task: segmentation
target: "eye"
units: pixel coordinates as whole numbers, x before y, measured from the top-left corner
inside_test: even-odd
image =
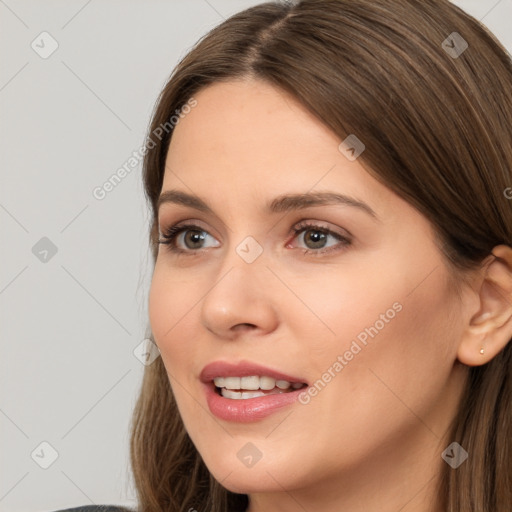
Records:
[[[160,244],[168,245],[171,252],[180,253],[185,253],[189,254],[197,252],[198,249],[202,249],[208,247],[214,247],[219,245],[202,246],[201,244],[209,237],[214,238],[199,226],[192,224],[187,224],[185,225],[175,225],[166,230],[161,236]],[[181,243],[185,245],[185,250],[177,245]]]
[[[301,222],[300,224],[292,228],[292,232],[306,245],[304,254],[322,255],[328,252],[341,250],[347,246],[351,245],[351,241],[348,237],[334,231],[324,226],[309,222]],[[197,255],[201,249],[220,246],[218,242],[208,245],[202,245],[209,237],[215,240],[208,232],[197,225],[193,224],[173,225],[162,234],[158,243],[168,245],[169,252],[186,255]],[[329,238],[334,240],[335,244],[327,245]],[[291,247],[288,243],[287,247]]]
[[[306,248],[303,254],[312,254],[319,255],[334,251],[340,250],[347,246],[351,245],[351,240],[347,237],[328,228],[318,225],[318,224],[305,221],[294,227],[293,230],[296,236],[305,244]],[[330,245],[326,245],[329,238],[334,239],[335,243]]]

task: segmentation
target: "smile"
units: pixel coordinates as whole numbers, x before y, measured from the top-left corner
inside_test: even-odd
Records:
[[[295,403],[303,388],[308,386],[306,379],[252,362],[246,361],[231,362],[225,361],[216,361],[205,366],[201,372],[200,376],[207,404],[211,413],[221,419],[234,422],[250,422],[260,420],[284,407]]]

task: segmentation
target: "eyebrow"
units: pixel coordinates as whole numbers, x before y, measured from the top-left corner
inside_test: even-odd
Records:
[[[365,212],[378,221],[378,217],[374,210],[367,204],[353,197],[347,195],[330,192],[314,192],[312,193],[290,194],[278,196],[266,205],[267,211],[271,213],[283,213],[315,206],[340,205],[344,205],[353,207]],[[157,211],[162,204],[171,203],[190,207],[199,211],[210,214],[215,215],[214,211],[204,200],[197,196],[178,190],[169,190],[162,193],[159,197],[157,203]]]

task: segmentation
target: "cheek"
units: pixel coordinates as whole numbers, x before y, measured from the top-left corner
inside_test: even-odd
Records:
[[[196,402],[190,400],[191,394],[195,393],[197,385],[196,377],[191,371],[192,364],[200,357],[201,347],[191,341],[198,339],[197,324],[193,320],[198,301],[202,294],[197,289],[181,279],[176,279],[177,272],[168,272],[163,265],[156,264],[149,295],[148,306],[149,319],[155,342],[159,349],[180,414],[184,420],[191,424],[190,418],[204,419],[204,410],[195,411]]]
[[[382,336],[402,313],[403,287],[403,274],[395,281],[393,268],[383,272],[381,267],[371,270],[375,265],[356,264],[346,257],[346,265],[336,267],[332,266],[320,267],[308,272],[285,275],[284,281],[294,283],[294,292],[299,300],[291,297],[283,308],[287,320],[285,326],[294,332],[293,338],[299,341],[309,352],[312,357],[310,370],[315,373],[326,371],[329,361],[334,362],[337,356],[350,349],[353,341],[357,340],[361,347]]]
[[[148,301],[148,312],[151,329],[156,343],[159,348],[166,367],[171,363],[177,367],[177,362],[186,356],[189,343],[185,343],[184,332],[190,337],[191,329],[190,320],[193,315],[194,306],[200,295],[193,292],[194,288],[188,285],[182,280],[173,277],[176,273],[167,272],[164,266],[157,263],[152,279]]]
[[[453,298],[447,287],[444,274],[438,269],[421,285],[415,288],[405,278],[382,277],[378,285],[373,281],[374,286],[365,290],[360,287],[352,288],[351,301],[345,293],[340,299],[345,308],[325,310],[325,319],[337,334],[334,342],[329,343],[329,352],[317,344],[318,358],[315,363],[317,374],[320,378],[342,357],[342,370],[338,364],[337,376],[319,395],[325,393],[324,399],[318,398],[319,406],[329,408],[329,403],[339,402],[342,396],[345,408],[331,408],[323,413],[336,417],[331,422],[346,423],[346,411],[350,410],[365,435],[364,425],[374,425],[378,417],[383,434],[386,430],[391,434],[400,423],[406,423],[414,419],[411,410],[420,417],[428,417],[428,412],[438,399],[449,377],[454,358],[453,349],[456,345],[457,331],[451,326],[449,313],[453,306]]]
[[[294,337],[305,342],[309,355],[309,369],[313,378],[321,378],[329,369],[337,375],[344,374],[345,378],[332,379],[332,388],[343,387],[343,391],[358,396],[357,402],[368,406],[372,396],[377,398],[386,393],[394,400],[392,391],[386,388],[386,384],[406,397],[422,393],[422,386],[431,387],[434,374],[439,384],[446,379],[453,363],[457,332],[450,320],[454,298],[447,284],[446,269],[436,261],[405,258],[402,262],[395,254],[394,258],[379,258],[380,265],[359,259],[358,263],[346,261],[351,270],[327,268],[311,274],[309,278],[301,281],[296,279],[295,293],[309,306],[310,312],[298,302],[296,307],[287,309],[294,319],[287,324],[294,330]],[[343,361],[333,368],[340,355]],[[365,272],[357,271],[360,266]]]
[[[453,294],[448,285],[447,272],[435,252],[425,250],[422,257],[414,256],[406,245],[396,250],[384,250],[364,256],[361,252],[353,256],[348,252],[341,267],[328,266],[308,272],[308,277],[292,280],[293,276],[287,276],[289,282],[296,282],[294,291],[307,307],[294,300],[296,305],[287,307],[288,314],[293,315],[293,322],[288,322],[288,326],[295,330],[296,339],[307,339],[309,349],[320,356],[341,354],[350,349],[353,341],[357,341],[363,352],[368,352],[367,347],[381,345],[386,349],[385,357],[392,357],[397,365],[411,357],[413,365],[419,363],[414,357],[421,354],[429,360],[442,359],[453,352],[448,341],[455,331],[450,321],[450,315],[455,315]]]
[[[164,277],[157,264],[155,268],[151,284],[148,301],[148,308],[149,320],[152,332],[159,348],[168,330],[174,325],[176,318],[176,310],[174,298],[174,291],[172,286],[166,286],[164,282]]]

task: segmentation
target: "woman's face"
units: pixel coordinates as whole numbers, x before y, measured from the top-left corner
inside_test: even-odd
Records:
[[[401,471],[408,482],[442,464],[443,436],[457,404],[462,378],[454,363],[462,325],[457,319],[456,300],[429,222],[411,206],[369,175],[351,152],[338,149],[342,141],[290,97],[263,82],[235,81],[210,85],[195,96],[197,104],[175,127],[166,163],[162,194],[173,191],[199,198],[211,211],[193,205],[191,201],[163,201],[158,212],[161,241],[171,226],[195,225],[177,234],[171,245],[161,243],[152,282],[149,307],[150,321],[186,429],[210,471],[228,490],[244,493],[321,489],[342,478],[346,486],[379,477],[383,486],[390,473]],[[315,201],[326,193],[348,196],[353,202]],[[218,383],[234,389],[217,392],[213,377],[235,377]],[[214,366],[202,372],[210,363],[229,363],[235,367]],[[304,195],[303,202],[285,198]],[[238,388],[246,388],[245,399]]]

